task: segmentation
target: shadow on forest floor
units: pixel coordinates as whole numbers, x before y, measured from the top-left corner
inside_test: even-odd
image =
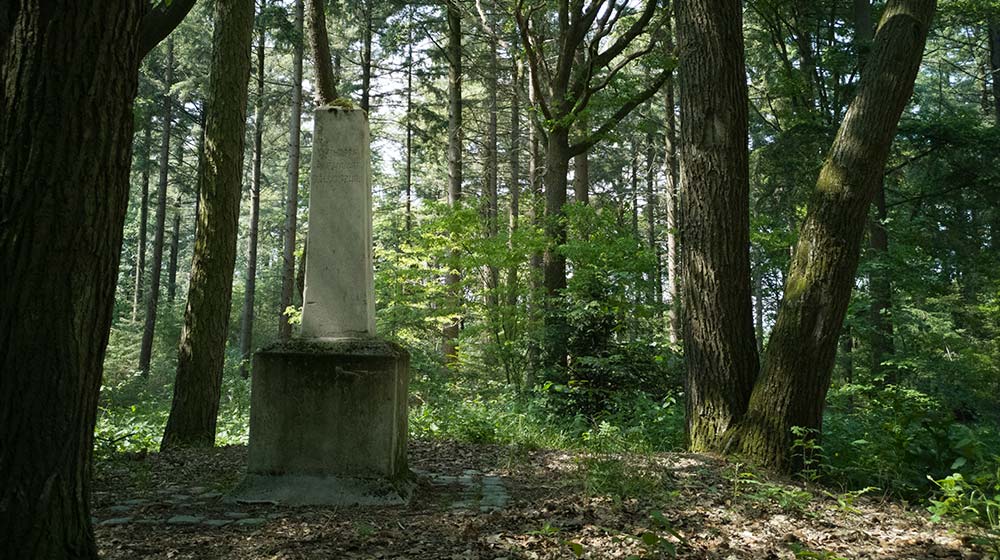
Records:
[[[418,440],[410,443],[410,462],[420,481],[409,506],[393,508],[290,507],[223,503],[222,496],[238,483],[245,466],[246,447],[117,456],[97,463],[92,503],[101,558],[240,559],[385,558],[433,559],[524,558],[679,558],[707,559],[854,558],[888,559],[983,558],[944,526],[930,524],[921,510],[876,497],[835,496],[818,487],[763,479],[735,464],[703,455],[681,454],[618,456]]]

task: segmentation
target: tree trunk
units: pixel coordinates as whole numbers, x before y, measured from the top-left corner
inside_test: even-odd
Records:
[[[988,33],[989,35],[991,80],[994,104],[995,127],[1000,127],[1000,15],[996,15],[990,20]]]
[[[251,357],[253,341],[255,295],[259,226],[260,198],[262,162],[262,144],[265,103],[264,94],[266,28],[262,22],[258,27],[258,42],[256,48],[257,75],[256,102],[254,121],[254,153],[251,192],[251,200],[247,263],[243,308],[241,320],[240,349],[241,358],[240,367],[241,376],[249,378],[249,361]],[[260,10],[262,15],[266,7],[266,0],[262,0]]]
[[[749,237],[749,179],[747,144],[748,99],[744,65],[741,1],[737,0],[691,0],[677,4],[677,30],[682,58],[679,73],[681,92],[681,234],[684,244],[681,267],[684,308],[684,353],[687,366],[687,436],[692,451],[722,450],[725,433],[742,418],[758,372],[758,355],[755,343],[750,288]]]
[[[369,3],[363,1],[362,53],[361,51],[361,67],[362,75],[360,108],[368,113],[370,106],[370,94],[372,74],[372,24],[371,7]]]
[[[448,203],[454,210],[461,205],[463,171],[462,166],[463,140],[462,127],[462,48],[461,11],[456,0],[447,0],[448,43],[447,48],[449,67],[448,146]],[[444,327],[442,331],[443,336],[442,351],[446,361],[454,361],[457,353],[456,345],[459,331],[460,321],[457,317]],[[453,270],[447,274],[445,282],[451,297],[455,300],[454,305],[456,312],[461,305],[461,295],[459,291],[460,276]]]
[[[485,162],[486,212],[486,232],[488,237],[495,238],[498,234],[499,225],[498,188],[498,109],[497,90],[499,78],[498,44],[495,26],[492,21],[488,42],[490,54],[488,69],[488,84],[486,82],[488,114]],[[499,305],[499,295],[497,291],[499,283],[499,269],[490,263],[487,267],[486,289],[488,309],[495,312]],[[490,14],[491,19],[495,16],[496,7],[495,1]]]
[[[680,293],[680,261],[678,252],[679,198],[679,164],[677,140],[677,125],[674,74],[672,70],[668,75],[664,85],[665,95],[666,128],[665,132],[666,144],[664,153],[666,182],[664,188],[665,196],[667,237],[666,242],[666,255],[668,312],[667,327],[670,343],[675,344],[679,341],[681,332],[680,321],[681,302]],[[665,48],[670,52],[674,51],[670,18],[665,19]]]
[[[563,307],[561,295],[567,284],[566,271],[566,259],[560,250],[567,240],[563,208],[567,199],[567,176],[570,159],[568,129],[555,127],[549,130],[546,152],[546,167],[544,177],[545,199],[545,214],[544,227],[546,235],[546,243],[543,259],[543,281],[546,302],[544,332],[543,364],[550,367],[566,367],[568,363],[568,341],[569,331]]]
[[[1000,15],[994,15],[990,20],[988,32],[990,48],[990,60],[991,80],[994,105],[994,127],[1000,130]],[[991,225],[991,248],[996,252],[1000,252],[1000,208],[994,207]]]
[[[175,184],[175,195],[174,202],[172,206],[172,225],[170,251],[167,273],[167,300],[171,305],[175,300],[178,263],[179,243],[181,212],[181,192],[179,184]],[[183,169],[184,138],[182,137],[175,143],[177,170]]]
[[[216,0],[209,92],[209,112],[206,124],[205,164],[199,174],[199,196],[201,200],[185,317],[178,354],[178,363],[172,405],[161,445],[163,449],[181,446],[212,446],[214,442],[228,328],[234,267],[235,262],[245,136],[247,95],[254,10],[253,0]]]
[[[515,59],[512,64],[511,124],[510,139],[510,181],[509,185],[510,201],[508,220],[508,247],[512,252],[514,248],[514,237],[519,227],[521,164],[520,158],[521,142],[521,128],[519,74],[520,70],[518,61]],[[512,265],[507,272],[507,304],[512,317],[516,316],[515,309],[518,297],[518,265]],[[513,327],[514,323],[512,319],[508,329],[511,338],[513,338]]]
[[[137,259],[131,319],[133,323],[137,321],[139,308],[144,296],[143,285],[145,273],[149,200],[149,179],[150,157],[152,149],[152,140],[151,136],[152,126],[152,117],[145,122],[143,143],[141,148],[143,153],[141,164],[141,191]]]
[[[299,253],[298,262],[298,272],[296,278],[295,297],[295,301],[299,306],[303,305],[306,265],[306,256],[308,252],[308,240],[304,239],[302,251]]]
[[[408,237],[412,230],[412,203],[413,185],[412,180],[413,154],[412,150],[413,130],[413,105],[412,101],[413,85],[412,81],[413,75],[413,7],[408,9],[408,23],[407,30],[408,36],[406,66],[407,78],[406,103],[406,150],[405,173],[405,230]]]
[[[328,104],[336,99],[336,77],[332,66],[326,22],[324,0],[308,0],[308,37],[313,54],[316,79],[316,105]],[[297,39],[293,57],[293,121],[296,114],[301,114],[302,44]],[[300,37],[303,30],[303,7],[302,0],[295,0],[295,27]],[[295,143],[296,160],[298,149],[298,139]],[[290,330],[282,337],[287,338],[290,334]],[[297,130],[299,125],[294,125],[292,129]],[[282,326],[288,325],[283,319]]]
[[[144,330],[141,343],[138,369],[145,375],[149,373],[157,314],[162,267],[165,231],[166,208],[172,111],[172,96],[170,91],[173,81],[173,39],[168,37],[166,45],[167,55],[164,81],[166,90],[163,97],[159,170],[159,178],[157,190],[157,202],[152,260],[150,264],[151,269],[150,286],[146,296],[146,306]]]
[[[133,104],[138,82],[138,31],[147,3],[130,1],[24,1],[0,7],[0,242],[0,481],[0,557],[21,560],[62,558],[97,559],[89,509],[93,438],[102,368],[111,322],[128,198],[133,126]]]
[[[171,305],[175,301],[176,291],[177,264],[178,262],[180,218],[180,194],[178,193],[172,206],[172,216],[171,235],[170,250],[167,271],[167,300]]]
[[[292,328],[285,311],[292,305],[295,276],[295,255],[298,203],[301,113],[302,107],[302,63],[303,51],[301,42],[297,41],[293,53],[292,101],[289,130],[289,151],[288,161],[282,260],[283,261],[281,291],[279,303],[279,340],[289,340]],[[313,42],[314,55],[318,74],[323,65],[322,61],[329,60],[328,44],[325,35],[325,16],[322,7],[322,0],[310,0],[310,38]],[[302,0],[295,0],[295,29],[301,33],[303,26],[303,9]],[[327,101],[326,95],[334,95],[332,91],[326,91],[322,76],[318,76],[317,94],[322,98],[320,102]],[[317,27],[322,23],[322,37],[317,37]]]
[[[639,205],[638,201],[639,181],[639,153],[638,142],[634,136],[630,143],[630,185],[631,207],[631,221],[633,237],[637,240],[641,239],[639,224]],[[636,296],[638,300],[638,292]]]
[[[654,268],[651,279],[652,287],[649,298],[650,302],[655,306],[657,316],[661,316],[662,294],[662,273],[660,247],[657,238],[657,220],[656,209],[659,205],[658,197],[655,187],[655,144],[653,132],[648,132],[646,138],[646,148],[645,157],[646,169],[645,216],[647,223],[647,243],[654,257]]]
[[[541,148],[540,135],[536,123],[530,120],[528,130],[529,157],[528,162],[528,183],[530,195],[530,202],[528,210],[529,217],[533,226],[539,229],[543,227],[544,206],[541,161]],[[537,292],[542,286],[542,266],[543,256],[541,252],[536,252],[531,255],[530,262],[532,289]],[[529,107],[534,107],[536,102],[534,91],[530,84],[533,78],[529,75],[525,85],[528,90]]]
[[[892,0],[887,4],[869,56],[863,67],[858,92],[847,112],[825,162],[808,205],[806,218],[801,228],[778,317],[765,353],[761,377],[753,391],[747,416],[737,436],[739,451],[764,466],[785,470],[796,466],[791,455],[792,427],[801,427],[814,435],[819,432],[837,344],[855,278],[866,215],[882,181],[884,167],[900,116],[910,97],[935,8],[935,0]]]

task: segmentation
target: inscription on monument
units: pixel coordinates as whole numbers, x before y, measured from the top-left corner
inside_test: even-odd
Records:
[[[302,326],[303,336],[309,338],[336,338],[374,333],[374,296],[372,250],[369,128],[364,111],[329,109],[317,111],[310,200],[308,246]]]

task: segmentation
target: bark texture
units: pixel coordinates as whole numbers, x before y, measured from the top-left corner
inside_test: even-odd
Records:
[[[684,307],[683,334],[685,359],[687,364],[687,431],[689,447],[694,451],[722,450],[726,434],[742,418],[758,372],[758,356],[754,335],[750,288],[749,235],[749,181],[747,139],[748,98],[745,76],[741,2],[737,0],[691,0],[677,4],[677,31],[680,61],[679,74],[681,97],[681,210],[680,233],[684,248],[680,264]]]
[[[891,0],[886,6],[869,55],[863,67],[858,92],[845,115],[811,197],[795,251],[779,313],[764,358],[761,376],[754,390],[745,422],[734,441],[745,455],[761,465],[784,470],[795,466],[791,452],[793,426],[817,433],[821,429],[823,408],[831,376],[837,343],[855,277],[867,213],[882,180],[885,162],[902,112],[910,98],[936,2],[932,0]]]
[[[235,260],[245,134],[247,100],[254,5],[253,0],[217,0],[215,4],[215,27],[213,41],[204,162],[198,178],[200,204],[198,222],[184,325],[181,335],[172,405],[161,446],[167,448],[186,445],[211,446],[214,442],[228,327]]]
[[[89,510],[93,435],[103,360],[108,340],[128,196],[133,128],[133,100],[137,91],[139,54],[138,31],[147,3],[124,0],[21,0],[12,7],[0,7],[0,373],[0,549],[0,557],[23,560],[97,557]]]
[[[325,12],[324,0],[308,0],[308,37],[314,58],[314,66],[316,77],[316,97],[317,105],[329,103],[336,99],[336,81],[331,59]],[[297,29],[302,31],[302,0],[296,0],[295,8]],[[296,49],[295,55],[298,61],[296,66],[299,78],[295,81],[301,85],[301,64],[302,52],[300,44]]]

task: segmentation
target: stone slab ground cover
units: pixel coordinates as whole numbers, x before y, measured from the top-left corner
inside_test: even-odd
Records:
[[[707,456],[680,454],[620,457],[438,441],[413,441],[408,458],[419,478],[412,502],[403,508],[283,507],[268,503],[228,504],[220,496],[236,485],[246,464],[246,449],[239,447],[161,454],[120,456],[97,463],[92,510],[102,559],[311,559],[315,558],[492,559],[633,558],[751,559],[834,558],[904,560],[984,558],[948,526],[931,524],[922,509],[867,494],[846,507],[817,487],[779,481],[741,484],[742,467]]]

